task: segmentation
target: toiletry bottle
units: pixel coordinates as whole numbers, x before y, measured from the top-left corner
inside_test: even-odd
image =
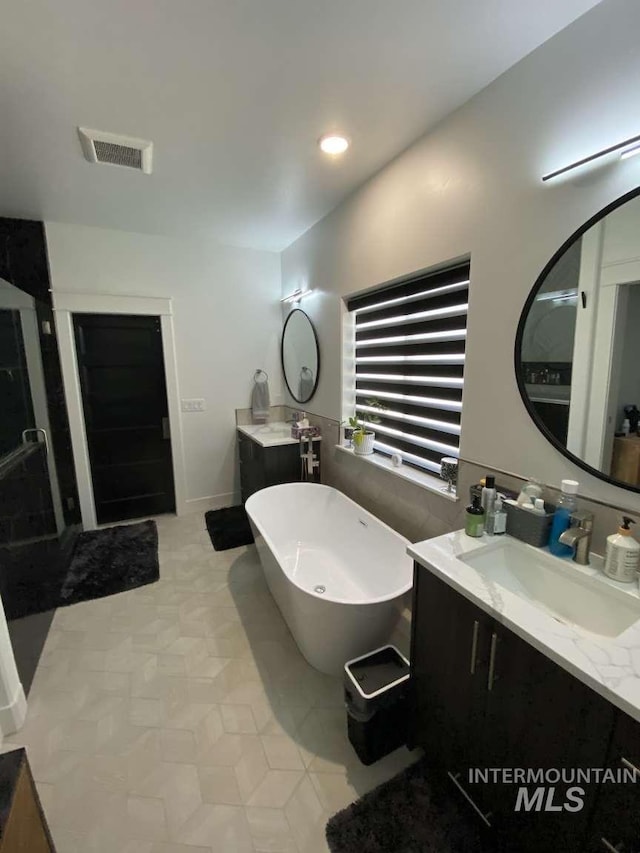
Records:
[[[553,518],[549,543],[549,549],[553,555],[564,557],[569,556],[573,553],[573,549],[568,545],[559,542],[559,538],[562,534],[570,525],[570,520],[572,513],[577,509],[577,500],[576,496],[579,485],[577,481],[566,479],[561,481],[561,494]]]
[[[467,507],[465,517],[465,533],[470,536],[475,537],[480,537],[484,534],[485,512],[481,505],[480,497],[476,495],[473,498],[472,504]]]
[[[507,515],[503,507],[503,496],[498,493],[492,511],[488,514],[486,524],[486,532],[490,535],[503,535],[506,531]]]
[[[487,519],[492,512],[496,497],[495,481],[495,477],[488,474],[485,478],[485,484],[483,487],[481,494],[481,505],[485,512],[485,515]]]
[[[628,436],[630,432],[630,423],[628,418],[625,418],[622,423],[621,432],[622,430],[623,435]]]
[[[534,505],[531,511],[538,515],[545,515],[546,513],[544,501],[542,498],[535,498]]]
[[[629,525],[635,522],[630,518],[623,515],[623,523],[619,528],[617,534],[610,535],[607,539],[604,571],[606,575],[617,581],[628,583],[636,579],[640,561],[640,544],[632,537]]]

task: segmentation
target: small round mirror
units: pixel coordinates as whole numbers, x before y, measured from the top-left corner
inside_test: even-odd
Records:
[[[282,366],[286,384],[290,394],[297,403],[306,403],[311,399],[315,392],[317,386],[319,373],[319,351],[317,337],[314,327],[306,313],[299,309],[294,309],[288,316],[284,326],[282,339],[281,354]]]
[[[538,279],[524,307],[517,332],[515,354],[517,381],[526,407],[537,426],[562,453],[597,477],[640,492],[640,385],[638,370],[640,349],[640,189],[610,205],[585,224],[554,256]]]

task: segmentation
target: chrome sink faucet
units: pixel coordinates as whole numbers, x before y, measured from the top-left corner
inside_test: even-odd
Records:
[[[580,565],[588,565],[593,525],[593,513],[586,511],[577,511],[573,512],[570,518],[570,526],[559,536],[559,542],[574,548],[573,561]]]

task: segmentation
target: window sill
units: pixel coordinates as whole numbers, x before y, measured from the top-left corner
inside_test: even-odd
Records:
[[[387,471],[392,474],[432,493],[436,493],[448,501],[457,502],[459,499],[456,493],[447,491],[447,485],[437,477],[409,466],[394,466],[389,458],[379,453],[374,453],[370,455],[356,455],[352,448],[338,444],[335,448],[365,463]]]

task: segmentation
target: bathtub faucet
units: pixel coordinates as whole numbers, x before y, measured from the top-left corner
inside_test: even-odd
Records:
[[[319,468],[319,462],[313,449],[313,440],[311,436],[307,437],[301,436],[300,441],[301,475],[301,481],[314,480],[314,469]],[[307,441],[308,447],[305,453],[304,446]]]

